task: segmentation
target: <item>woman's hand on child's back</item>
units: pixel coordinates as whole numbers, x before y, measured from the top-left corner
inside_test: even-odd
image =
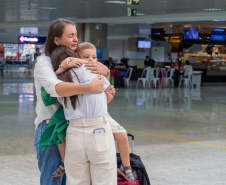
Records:
[[[99,62],[93,61],[91,62],[86,62],[85,66],[86,66],[89,71],[90,69],[92,73],[100,74],[104,76],[107,76],[109,72],[109,70],[106,66]]]
[[[103,78],[99,76],[95,78],[90,82],[91,86],[91,91],[94,93],[101,93],[105,91],[103,91],[104,85]]]
[[[85,61],[81,59],[72,57],[69,57],[67,58],[61,62],[60,66],[59,67],[64,69],[65,70],[75,67],[77,67],[77,68],[84,64],[86,61]]]

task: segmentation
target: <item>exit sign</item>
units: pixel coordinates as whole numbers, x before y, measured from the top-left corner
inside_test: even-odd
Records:
[[[136,16],[137,14],[137,9],[135,9],[127,8],[127,16]]]
[[[137,9],[132,9],[132,13],[131,16],[136,16],[137,14]]]

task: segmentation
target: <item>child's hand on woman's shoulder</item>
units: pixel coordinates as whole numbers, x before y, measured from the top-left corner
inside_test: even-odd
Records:
[[[65,70],[75,67],[79,67],[85,63],[87,61],[85,61],[81,59],[72,57],[69,57],[67,58],[61,62],[60,66],[59,67],[64,69]]]

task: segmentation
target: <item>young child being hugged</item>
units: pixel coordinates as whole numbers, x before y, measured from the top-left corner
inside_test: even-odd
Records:
[[[110,84],[106,77],[99,77],[104,79],[104,92],[99,94],[92,93],[62,98],[58,98],[59,102],[63,105],[65,118],[69,121],[69,125],[67,129],[66,138],[65,163],[65,168],[67,176],[67,184],[80,184],[89,184],[91,175],[93,185],[102,183],[105,184],[117,184],[116,162],[115,151],[115,144],[112,135],[117,141],[122,162],[122,166],[117,171],[128,181],[135,183],[135,178],[133,177],[132,170],[130,166],[129,149],[127,134],[124,128],[117,123],[108,113],[107,103],[111,101],[114,97],[108,91],[109,86]],[[77,56],[74,51],[64,46],[58,46],[52,53],[51,58],[52,64],[56,72],[58,78],[66,82],[82,83],[86,83],[99,76],[86,69],[85,64],[78,68],[73,68],[65,71],[59,67],[61,62],[68,57],[78,57],[86,61],[97,61],[95,46],[90,43],[80,43],[76,51]],[[64,144],[59,149],[63,160],[64,156]]]

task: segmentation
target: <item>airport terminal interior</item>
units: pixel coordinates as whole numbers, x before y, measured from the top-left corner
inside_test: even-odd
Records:
[[[65,18],[74,21],[77,25],[78,36],[79,42],[91,42],[96,46],[98,60],[110,69],[110,82],[115,86],[116,92],[113,100],[108,105],[108,113],[130,133],[135,136],[133,152],[140,157],[145,167],[152,185],[226,185],[226,160],[225,155],[226,145],[226,3],[222,0],[189,0],[126,0],[119,1],[97,0],[58,0],[54,1],[46,0],[25,0],[17,1],[0,0],[1,4],[0,11],[0,149],[0,185],[38,185],[40,177],[34,144],[35,121],[36,115],[35,108],[37,99],[34,81],[34,55],[38,47],[40,53],[44,54],[45,41],[50,24],[57,18]],[[147,55],[156,62],[153,66],[145,66],[145,59]],[[185,70],[186,61],[190,61],[191,70],[185,75]],[[126,60],[126,69],[119,69],[121,59]],[[113,59],[114,66],[110,66],[109,57]],[[133,144],[129,138],[130,147]]]

